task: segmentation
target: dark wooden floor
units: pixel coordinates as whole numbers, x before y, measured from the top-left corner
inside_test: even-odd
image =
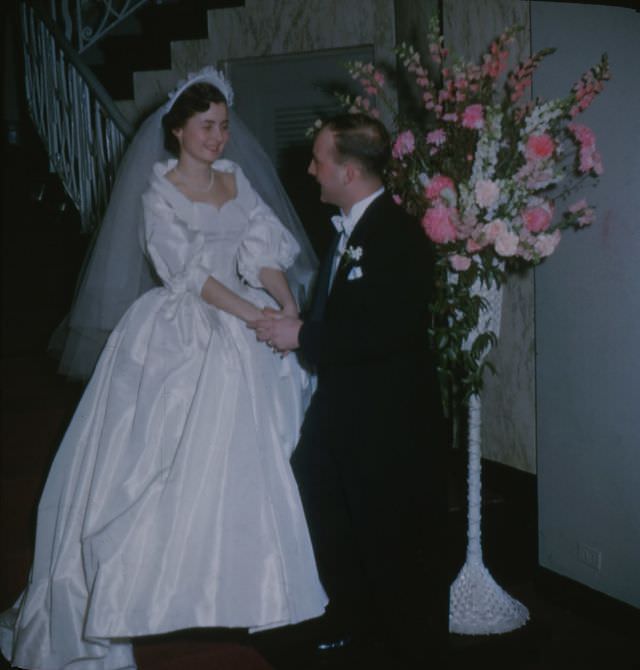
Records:
[[[69,308],[75,280],[88,241],[79,235],[77,219],[71,210],[61,211],[64,200],[55,180],[48,178],[46,160],[37,142],[25,128],[22,147],[6,147],[2,183],[3,206],[2,229],[2,346],[0,359],[2,380],[0,469],[0,575],[0,610],[7,608],[20,592],[26,580],[31,558],[36,506],[49,463],[81,393],[81,385],[64,380],[56,374],[54,361],[45,353],[49,336]],[[640,668],[640,628],[637,611],[537,568],[535,477],[489,464],[485,465],[483,531],[486,563],[502,587],[530,608],[531,622],[516,632],[495,636],[450,636],[449,668],[488,667],[514,670],[591,669],[631,670]],[[269,663],[247,635],[225,631],[184,632],[137,641],[135,648],[140,670],[309,670],[292,664],[283,648]],[[463,561],[465,541],[464,462],[455,454],[451,481],[449,562],[452,579]],[[43,182],[48,185],[42,201],[35,199]],[[446,667],[440,662],[433,669]]]

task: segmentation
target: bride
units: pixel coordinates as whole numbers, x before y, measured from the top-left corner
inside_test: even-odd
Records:
[[[127,670],[136,668],[130,638],[193,627],[239,627],[257,630],[299,622],[322,615],[327,600],[319,581],[298,492],[289,464],[311,390],[311,381],[292,356],[282,357],[259,342],[245,325],[267,307],[297,315],[297,304],[284,271],[299,295],[313,273],[310,253],[299,253],[306,240],[298,229],[292,234],[255,191],[239,165],[221,157],[229,136],[230,85],[220,73],[209,67],[180,86],[166,104],[144,124],[124,162],[114,194],[130,198],[145,160],[132,158],[153,155],[159,136],[178,158],[155,163],[143,202],[143,242],[146,255],[162,285],[146,292],[128,308],[109,337],[53,463],[39,506],[34,560],[27,587],[12,610],[4,613],[0,624],[0,648],[14,666],[47,670]],[[121,275],[103,278],[103,293],[117,293],[118,284],[135,293],[143,270],[126,267],[111,252],[106,254]],[[136,238],[111,209],[111,237]],[[106,246],[99,240],[93,255],[98,259]],[[121,305],[121,294],[103,299]]]

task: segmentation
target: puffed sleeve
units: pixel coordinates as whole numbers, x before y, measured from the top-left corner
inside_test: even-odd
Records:
[[[202,287],[209,275],[208,271],[201,263],[204,240],[202,233],[189,229],[187,225],[178,219],[173,208],[158,193],[151,192],[143,195],[146,250],[157,274],[168,289],[175,293],[188,291],[200,295]]]
[[[271,268],[285,270],[291,266],[299,253],[300,248],[294,237],[284,226],[273,212],[264,202],[251,186],[239,167],[236,171],[236,178],[239,195],[249,211],[249,225],[238,250],[237,261],[237,268],[240,275],[248,284],[255,288],[262,288],[262,284],[259,278],[259,273],[262,268]]]

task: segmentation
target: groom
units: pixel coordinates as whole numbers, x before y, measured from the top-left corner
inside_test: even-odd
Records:
[[[428,307],[433,297],[434,253],[418,223],[395,204],[383,185],[383,174],[390,156],[390,139],[382,123],[364,114],[345,114],[325,122],[316,134],[309,171],[319,184],[321,201],[339,206],[342,216],[333,218],[337,233],[331,250],[321,267],[310,312],[303,320],[271,314],[253,324],[258,338],[281,352],[296,350],[317,373],[318,385],[307,413],[292,463],[303,500],[321,576],[331,602],[322,623],[322,649],[330,650],[351,639],[353,648],[364,648],[382,667],[409,667],[434,658],[433,652],[446,641],[448,594],[446,574],[446,495],[445,432],[434,362],[427,345]]]

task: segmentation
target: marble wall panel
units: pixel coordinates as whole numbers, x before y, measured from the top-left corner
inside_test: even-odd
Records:
[[[226,59],[289,54],[369,44],[375,45],[376,61],[394,63],[395,27],[394,0],[246,0],[243,7],[209,11],[208,17],[208,39],[172,43],[172,71],[138,73],[135,78],[135,102],[122,107],[128,116],[145,114],[160,102],[179,78],[208,64],[216,64]]]
[[[504,288],[502,325],[499,343],[490,356],[497,370],[496,376],[487,373],[482,399],[482,451],[484,457],[532,473],[536,471],[535,394],[534,317],[534,294],[533,273],[529,271],[522,276],[512,276]],[[523,26],[512,51],[512,63],[530,56],[529,3],[519,0],[443,0],[443,28],[446,43],[451,50],[467,58],[478,59],[493,39],[507,27],[518,24]]]

